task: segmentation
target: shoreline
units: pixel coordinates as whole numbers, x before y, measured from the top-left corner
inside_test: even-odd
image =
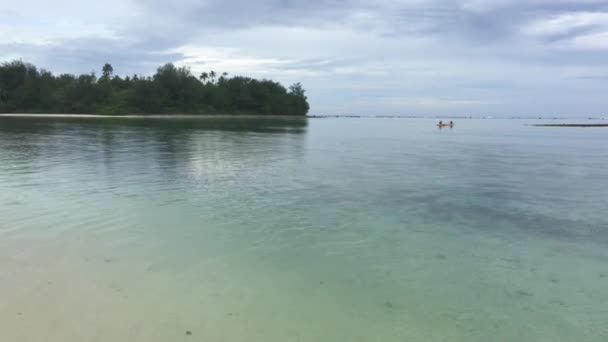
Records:
[[[5,114],[0,114],[0,118],[4,117],[23,118],[31,117],[34,118],[101,118],[144,119],[299,119],[297,120],[310,118],[306,116],[274,115],[255,115],[237,114],[233,115],[229,114],[203,114],[199,115],[195,114],[171,114],[137,115],[112,115],[90,114],[50,114],[52,113],[42,114],[14,113],[7,113]]]

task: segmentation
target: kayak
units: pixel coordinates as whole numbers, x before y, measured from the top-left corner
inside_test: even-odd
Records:
[[[438,124],[436,125],[440,128],[449,127],[451,128],[455,125],[451,124]]]

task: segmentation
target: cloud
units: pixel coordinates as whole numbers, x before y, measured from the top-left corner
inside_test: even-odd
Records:
[[[591,33],[578,36],[571,39],[570,44],[573,48],[583,50],[608,50],[608,29],[606,31]]]
[[[526,35],[551,42],[552,46],[559,49],[582,50],[608,50],[608,12],[576,12],[557,15],[549,18],[538,19],[527,24],[522,30],[523,34]]]
[[[583,31],[596,29],[603,30],[608,29],[608,12],[579,12],[575,13],[570,13],[559,15],[546,19],[537,20],[529,24],[524,28],[523,32],[529,35],[542,37],[547,36],[563,35],[578,31],[584,30]]]
[[[514,111],[538,114],[546,112],[575,115],[577,110],[601,113],[606,108],[595,98],[602,98],[608,89],[604,77],[595,77],[597,70],[608,70],[608,4],[603,0],[316,0],[305,1],[285,0],[183,0],[171,2],[157,0],[59,1],[24,0],[0,4],[0,59],[21,58],[60,72],[88,72],[110,61],[118,74],[151,73],[165,61],[188,66],[196,73],[208,70],[275,79],[285,83],[302,81],[309,93],[313,113],[383,113],[434,114],[439,110],[470,114],[509,115]]]

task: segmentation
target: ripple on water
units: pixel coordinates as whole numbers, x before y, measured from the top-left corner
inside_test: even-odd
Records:
[[[85,341],[94,327],[111,341],[167,341],[182,338],[215,341],[446,341],[604,341],[608,327],[604,302],[608,302],[607,221],[602,209],[608,207],[608,184],[600,177],[608,166],[605,137],[592,132],[568,131],[559,136],[523,127],[518,123],[468,120],[448,134],[438,133],[428,120],[342,120],[324,119],[304,125],[284,123],[250,130],[225,123],[184,122],[64,121],[26,125],[0,124],[0,288],[7,295],[0,311],[0,329],[8,340]],[[28,318],[16,322],[15,311]]]

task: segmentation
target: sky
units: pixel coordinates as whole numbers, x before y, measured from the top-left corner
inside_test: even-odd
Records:
[[[608,115],[608,0],[310,0],[306,1],[284,0],[116,0],[94,1],[3,0],[0,4],[0,61],[20,59],[57,73],[99,73],[102,65],[109,61],[118,75],[153,74],[157,67],[168,62],[190,67],[195,75],[208,70],[275,80],[288,84],[302,82],[311,103],[311,115],[400,115],[544,116],[597,117]]]

